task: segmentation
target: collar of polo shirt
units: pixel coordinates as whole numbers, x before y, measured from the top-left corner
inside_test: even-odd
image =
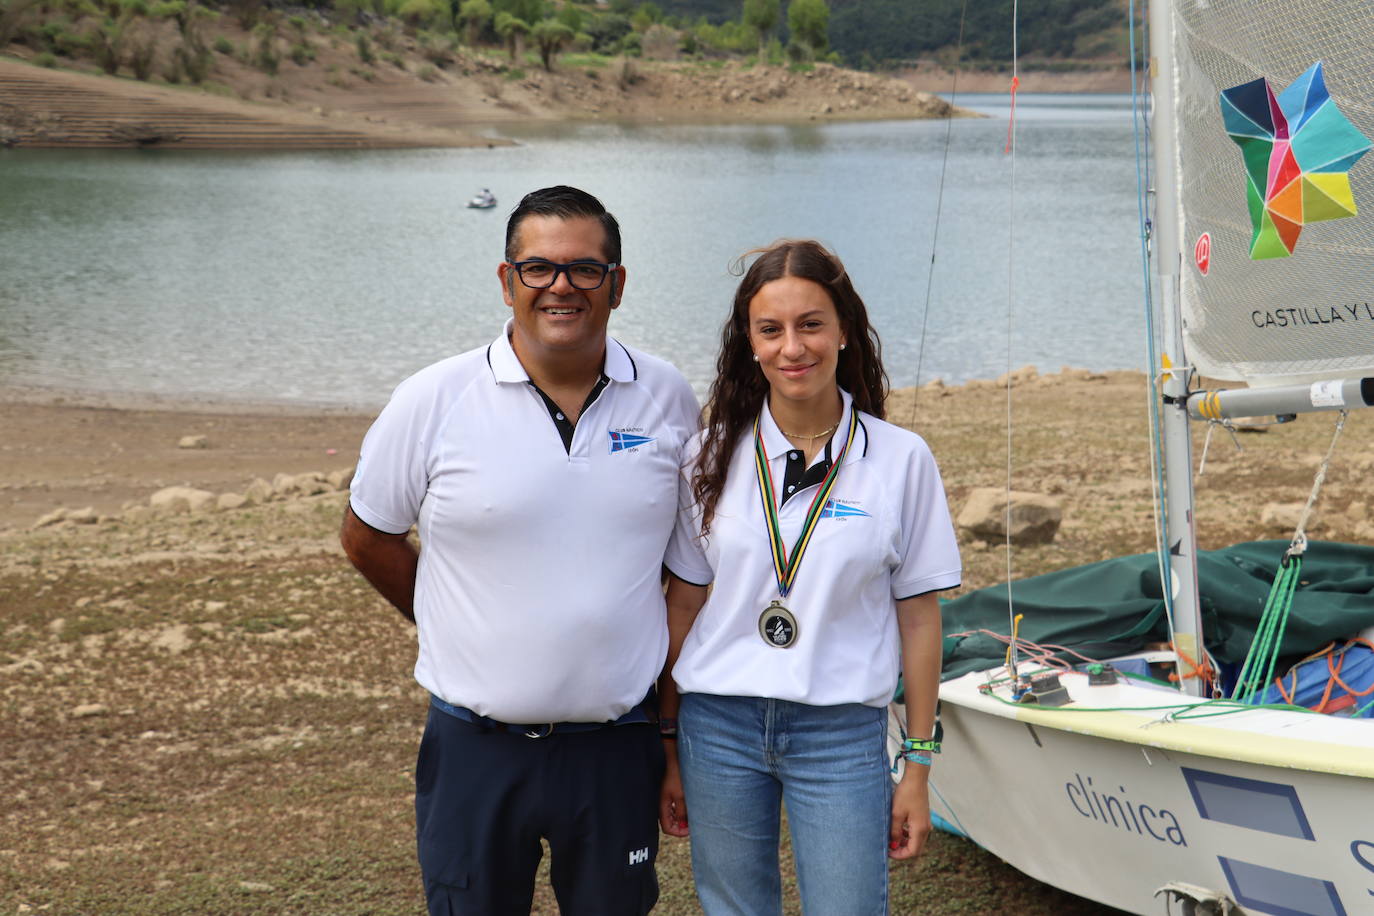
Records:
[[[760,430],[764,446],[771,464],[781,458],[785,460],[788,453],[796,449],[783,434],[772,415],[765,397],[761,417]],[[842,401],[842,415],[830,442],[829,454],[832,458],[837,454],[847,435],[850,413],[853,408],[853,397],[842,388],[838,388]],[[861,417],[850,455],[845,460],[858,460],[867,456],[868,448],[868,433]],[[821,449],[814,460],[823,460],[827,451]],[[753,448],[751,439],[749,449]]]
[[[488,357],[495,380],[499,383],[524,383],[530,381],[530,376],[517,357],[510,341],[514,319],[507,319],[503,333],[491,346]],[[602,373],[612,381],[629,382],[637,379],[637,369],[625,348],[608,335],[606,341]]]

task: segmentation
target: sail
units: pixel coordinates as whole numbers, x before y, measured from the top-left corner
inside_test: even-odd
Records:
[[[1173,73],[1177,126],[1180,268],[1179,297],[1187,359],[1204,375],[1262,386],[1374,374],[1374,153],[1366,155],[1374,135],[1374,3],[1361,0],[1173,0]]]

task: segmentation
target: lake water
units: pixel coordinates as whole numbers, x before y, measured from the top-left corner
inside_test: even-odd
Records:
[[[729,266],[743,251],[786,236],[819,237],[843,257],[884,341],[887,368],[895,385],[999,376],[1008,366],[1138,368],[1144,363],[1130,98],[1119,96],[1022,96],[1018,104],[1016,165],[1004,153],[1008,113],[1004,97],[961,97],[956,101],[990,115],[982,119],[787,126],[636,126],[605,124],[501,127],[516,148],[271,154],[13,150],[0,153],[0,384],[370,407],[382,404],[397,381],[426,364],[491,340],[507,314],[495,279],[507,213],[525,191],[548,184],[571,183],[597,194],[621,221],[628,274],[625,303],[612,320],[613,334],[678,364],[701,393],[710,380],[720,327],[737,281]],[[479,187],[490,187],[501,202],[493,211],[466,210],[463,203]]]

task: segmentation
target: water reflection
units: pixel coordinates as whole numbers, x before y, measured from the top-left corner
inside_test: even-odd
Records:
[[[1004,154],[1005,119],[772,126],[523,125],[505,129],[521,146],[499,149],[274,154],[6,151],[0,157],[0,325],[11,344],[0,351],[0,368],[11,380],[108,389],[377,404],[409,371],[492,338],[506,314],[495,279],[508,211],[525,191],[546,184],[573,183],[599,194],[622,221],[629,277],[613,330],[625,340],[676,361],[702,391],[710,377],[719,329],[737,281],[727,268],[741,252],[785,236],[820,237],[843,256],[882,333],[894,384],[997,375],[1011,362],[1114,368],[1139,364],[1138,268],[1129,114],[1096,98],[1089,106],[1018,107],[1020,154],[1014,175]],[[465,209],[466,198],[485,186],[502,202],[492,212]],[[1014,302],[1012,350],[1007,346],[1008,300]]]

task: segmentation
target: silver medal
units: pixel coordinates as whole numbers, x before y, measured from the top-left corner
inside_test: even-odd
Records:
[[[774,600],[761,614],[759,620],[759,632],[765,643],[776,648],[791,648],[798,638],[798,626],[795,617],[779,600]]]

